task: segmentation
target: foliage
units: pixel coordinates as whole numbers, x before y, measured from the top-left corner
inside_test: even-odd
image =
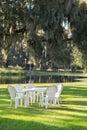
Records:
[[[0,2],[1,6],[0,9],[0,31],[2,42],[2,46],[6,51],[7,56],[9,51],[13,43],[13,36],[17,36],[18,33],[19,35],[19,39],[21,38],[24,39],[25,37],[28,43],[27,45],[32,47],[34,50],[36,57],[35,57],[37,62],[41,59],[43,47],[43,41],[45,41],[48,49],[51,53],[52,59],[53,61],[57,60],[56,54],[57,56],[58,54],[58,61],[60,56],[64,53],[66,56],[66,58],[63,54],[61,61],[62,63],[65,62],[70,65],[70,55],[68,49],[65,51],[67,47],[67,41],[69,37],[68,36],[72,33],[72,37],[70,37],[75,42],[73,42],[82,52],[84,54],[83,57],[86,62],[87,58],[86,60],[87,51],[86,53],[87,33],[87,6],[86,1],[78,0],[44,0],[17,0],[5,0]],[[65,23],[66,18],[68,21],[68,28],[66,32],[65,27],[63,27],[63,22]],[[7,34],[10,38],[8,42],[6,39],[7,39]],[[57,50],[59,50],[59,52],[57,55]],[[63,60],[66,59],[66,61]]]
[[[80,0],[80,2],[78,5],[77,3],[78,9],[74,17],[74,14],[73,16],[73,21],[71,22],[72,30],[74,44],[79,48],[83,55],[82,57],[85,62],[84,61],[83,65],[85,69],[87,65],[87,57],[86,59],[87,55],[86,57],[87,53],[87,50],[86,52],[87,48],[87,30],[86,32],[87,28],[87,23],[86,25],[87,21],[87,2],[85,1]]]
[[[83,67],[83,58],[81,57],[83,57],[81,52],[80,51],[77,47],[73,47],[72,54],[72,61],[71,66],[81,68]]]

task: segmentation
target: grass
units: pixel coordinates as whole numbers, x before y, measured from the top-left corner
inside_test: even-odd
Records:
[[[16,110],[14,107],[14,105],[11,109],[9,106],[10,102],[10,98],[9,94],[7,90],[7,85],[0,85],[0,130],[87,130],[87,82],[79,82],[75,83],[64,83],[63,86],[64,86],[63,91],[61,96],[62,100],[62,103],[59,107],[58,104],[55,108],[53,105],[50,109],[50,107],[47,109],[43,108],[39,108],[39,107],[38,103],[34,103],[34,104],[26,108],[22,107],[18,107]],[[44,84],[36,84],[34,85],[38,87],[43,86],[48,86],[52,84],[46,84],[42,83]]]

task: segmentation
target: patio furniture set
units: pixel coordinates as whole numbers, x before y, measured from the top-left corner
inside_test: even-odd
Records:
[[[26,84],[26,86],[24,87],[21,85],[12,86],[8,86],[8,91],[10,95],[11,98],[10,103],[11,108],[14,100],[15,104],[15,108],[16,108],[20,105],[22,106],[23,104],[25,108],[26,107],[37,101],[38,103],[39,101],[39,107],[44,107],[45,105],[45,108],[49,108],[48,107],[49,102],[51,106],[53,103],[54,105],[58,104],[59,105],[61,101],[60,98],[61,93],[63,89],[63,87],[62,83],[57,83],[57,84],[52,86],[46,87],[39,87],[41,88],[36,87],[32,84]]]

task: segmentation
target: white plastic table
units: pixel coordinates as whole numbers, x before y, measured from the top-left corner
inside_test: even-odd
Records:
[[[28,101],[29,93],[30,92],[35,92],[34,97],[35,100],[35,94],[37,98],[36,97],[36,101],[39,101],[39,97],[40,95],[40,100],[44,95],[44,94],[46,91],[47,87],[41,87],[39,88],[35,87],[35,88],[26,89],[25,87],[23,90],[23,92],[26,93],[27,97],[27,103],[29,106],[29,99]]]

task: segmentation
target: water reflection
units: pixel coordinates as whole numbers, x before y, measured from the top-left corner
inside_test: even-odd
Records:
[[[75,80],[79,77],[67,76],[53,76],[49,75],[51,76],[34,76],[20,77],[10,76],[12,77],[8,76],[8,78],[0,78],[0,84],[4,84],[17,83],[21,83],[19,84],[24,83],[30,83],[28,82],[37,83],[49,83],[64,82],[74,82],[78,80]]]
[[[67,76],[36,76],[31,78],[31,82],[35,81],[33,82],[38,83],[36,82],[40,83],[48,83],[52,82],[50,83],[63,82],[74,82],[75,81],[75,77]],[[28,76],[26,82],[26,83],[29,82],[30,82],[30,78]]]

